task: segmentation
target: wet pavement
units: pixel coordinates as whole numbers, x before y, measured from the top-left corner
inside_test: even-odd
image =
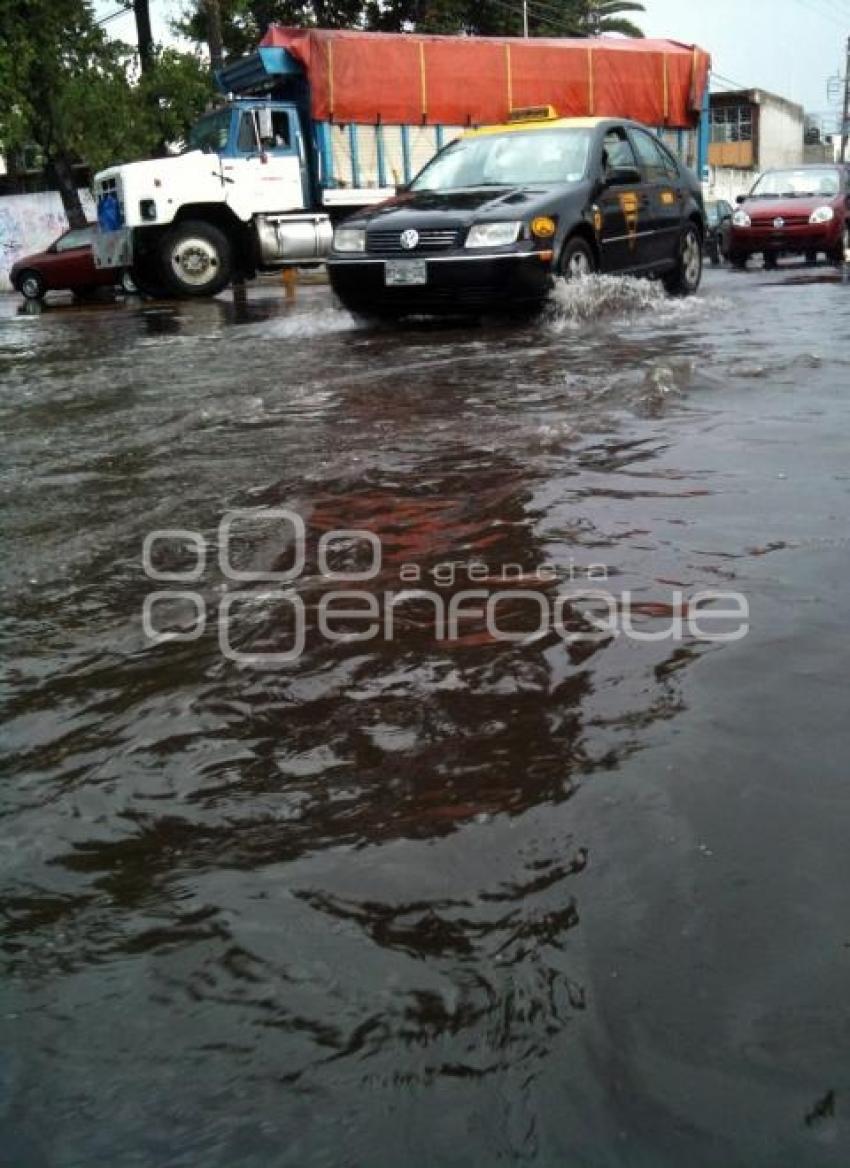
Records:
[[[354,1166],[527,1164],[641,1168],[845,1166],[850,1160],[850,735],[847,676],[850,629],[850,290],[830,268],[788,267],[777,273],[709,271],[698,298],[675,303],[650,286],[613,279],[559,293],[544,321],[367,329],[331,308],[327,288],[303,288],[293,306],[273,287],[199,304],[59,305],[28,315],[13,296],[0,297],[4,655],[0,1165],[28,1166]],[[382,610],[388,592],[409,589],[379,637],[333,640],[320,630],[323,597],[343,586]],[[746,636],[721,642],[686,621],[707,589],[745,598]],[[497,631],[467,589],[501,594]],[[456,635],[439,637],[439,606],[459,597]],[[362,583],[331,583],[327,571],[365,574]],[[236,510],[225,557],[221,519]],[[543,624],[562,598],[563,627]]]

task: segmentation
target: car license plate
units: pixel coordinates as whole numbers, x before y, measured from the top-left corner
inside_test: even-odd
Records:
[[[385,265],[385,284],[389,286],[404,286],[423,285],[427,284],[427,262],[423,260],[401,260],[397,261],[387,261]]]

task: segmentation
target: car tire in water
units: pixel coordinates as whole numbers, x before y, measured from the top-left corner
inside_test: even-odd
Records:
[[[17,287],[21,294],[28,300],[39,301],[43,299],[46,293],[46,288],[45,281],[39,273],[33,270],[26,270],[20,274],[17,280]]]
[[[187,220],[178,224],[167,233],[160,245],[160,264],[165,281],[172,293],[184,297],[213,296],[229,284],[233,272],[232,249],[227,237],[218,227],[203,221]]]
[[[769,253],[765,253],[763,257],[763,262],[764,270],[771,271],[778,269],[778,261],[776,255]]]
[[[746,269],[749,256],[745,253],[732,251],[729,254],[729,261],[734,268],[742,271]]]
[[[566,243],[561,254],[558,270],[560,276],[567,280],[580,279],[596,273],[597,268],[596,260],[590,245],[582,236],[572,236]]]
[[[722,263],[722,258],[719,244],[716,240],[709,248],[709,258],[712,266],[718,266]]]
[[[845,263],[845,255],[850,246],[850,225],[845,224],[840,241],[832,250],[828,255],[829,260],[832,264],[840,267]]]
[[[685,296],[695,293],[699,286],[702,274],[703,247],[698,228],[692,223],[688,223],[681,234],[678,246],[675,268],[661,278],[667,292],[672,295]]]

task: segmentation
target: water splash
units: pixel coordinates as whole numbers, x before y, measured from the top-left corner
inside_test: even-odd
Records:
[[[659,283],[622,276],[594,275],[578,281],[569,281],[559,278],[551,295],[547,310],[548,321],[557,329],[605,316],[622,316],[657,308],[667,301],[666,293]]]

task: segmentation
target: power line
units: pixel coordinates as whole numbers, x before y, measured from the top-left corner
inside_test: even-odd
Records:
[[[844,30],[846,29],[846,24],[833,13],[815,7],[815,0],[797,0],[795,1],[810,12]],[[820,0],[822,4],[826,0]]]
[[[716,80],[735,89],[742,90],[748,90],[754,87],[753,86],[744,84],[727,77],[712,69],[711,74],[711,80]]]
[[[104,25],[120,17],[128,14],[131,10],[131,4],[124,2],[118,10],[99,19],[94,22],[95,25]]]

